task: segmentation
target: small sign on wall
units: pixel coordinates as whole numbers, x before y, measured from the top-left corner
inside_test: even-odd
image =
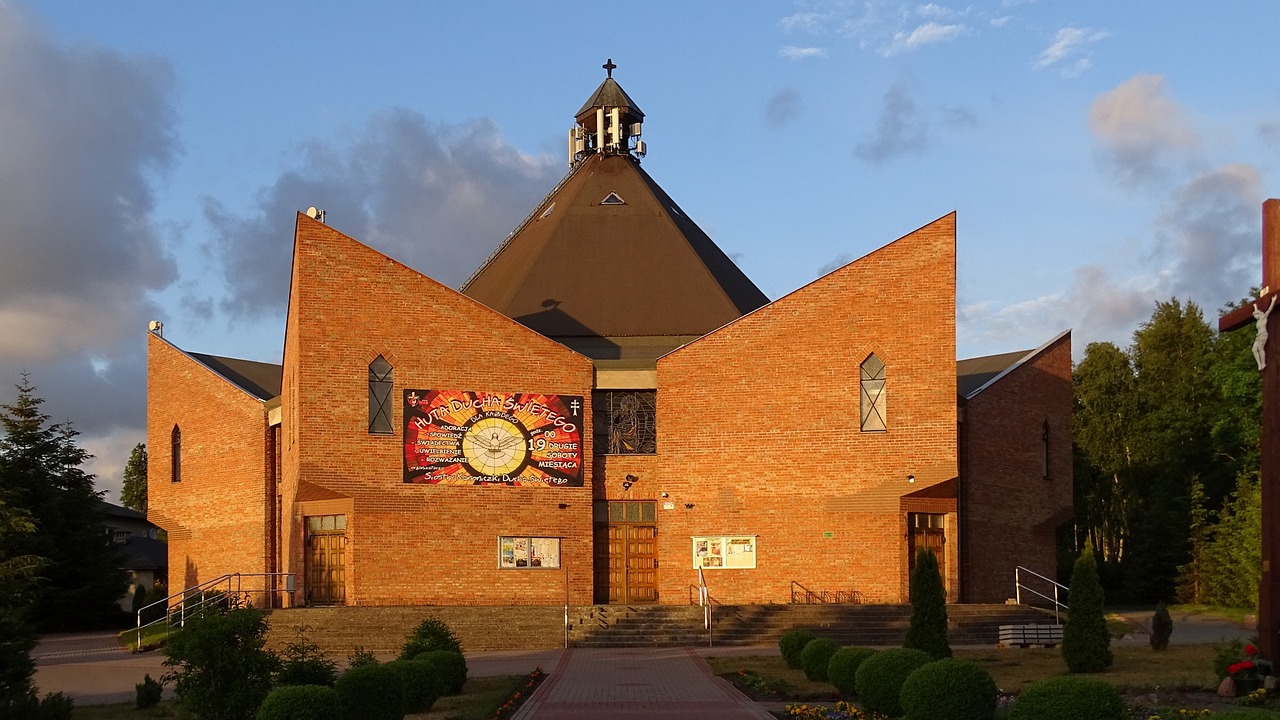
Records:
[[[757,536],[706,536],[692,538],[693,556],[693,569],[751,569],[756,567]]]
[[[523,536],[504,536],[499,538],[499,569],[522,569],[529,568],[556,569],[560,567],[560,538],[531,537]]]

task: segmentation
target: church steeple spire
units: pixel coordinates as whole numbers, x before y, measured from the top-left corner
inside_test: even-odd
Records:
[[[630,154],[635,157],[643,157],[646,151],[645,143],[639,139],[644,114],[612,77],[612,71],[617,68],[610,57],[602,67],[608,72],[606,78],[575,116],[575,124],[569,133],[569,163],[572,168],[591,155],[602,153],[613,154]]]

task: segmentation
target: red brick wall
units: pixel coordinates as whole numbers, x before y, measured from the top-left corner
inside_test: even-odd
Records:
[[[900,507],[901,496],[956,477],[955,214],[946,216],[659,360],[658,365],[658,491],[668,492],[676,509],[659,512],[662,598],[683,598],[697,574],[692,565],[690,535],[758,534],[758,569],[707,571],[712,594],[727,603],[787,602],[793,580],[813,590],[857,589],[873,601],[896,602],[906,598],[905,516]],[[873,351],[887,366],[888,432],[863,434],[859,429],[859,365]]]
[[[570,394],[585,398],[582,428],[586,459],[591,457],[590,407],[593,372],[591,361],[318,222],[299,215],[285,352],[283,400],[283,481],[288,565],[301,576],[303,568],[302,515],[346,503],[353,510],[347,521],[346,591],[350,604],[506,604],[563,602],[565,574],[548,570],[498,570],[499,535],[566,536],[562,549],[573,604],[590,604],[592,588],[592,485],[588,460],[582,488],[447,487],[403,483],[402,391],[410,388]],[[368,366],[380,353],[394,366],[394,435],[382,436],[367,433]],[[302,504],[294,502],[308,497],[328,498]]]
[[[961,483],[962,521],[964,529],[962,599],[967,602],[1000,602],[1014,596],[1014,571],[1020,564],[1052,579],[1056,574],[1055,527],[1071,518],[1073,476],[1071,434],[1071,338],[1068,332],[1026,362],[976,395],[966,406],[961,431],[963,465]],[[1049,477],[1044,478],[1042,432],[1045,421],[1049,426]]]
[[[148,334],[148,517],[168,532],[170,589],[172,593],[230,572],[256,573],[265,571],[266,534],[264,506],[266,466],[270,460],[266,441],[267,423],[265,405],[154,334]],[[171,480],[171,434],[175,424],[181,428],[181,482]]]

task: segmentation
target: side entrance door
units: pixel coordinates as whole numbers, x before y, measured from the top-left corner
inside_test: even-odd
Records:
[[[305,587],[306,605],[345,605],[345,548],[346,544],[345,515],[329,515],[325,516],[310,516],[306,518],[306,563],[305,567],[306,583]]]
[[[595,537],[595,601],[599,603],[620,604],[656,603],[658,599],[656,502],[620,501],[597,504]]]
[[[908,552],[909,572],[914,570],[917,552],[923,547],[932,550],[937,560],[940,575],[945,589],[947,576],[945,546],[945,514],[908,513],[908,521],[909,529]]]

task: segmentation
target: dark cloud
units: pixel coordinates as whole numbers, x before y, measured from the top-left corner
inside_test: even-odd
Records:
[[[1251,286],[1258,283],[1261,260],[1259,221],[1263,197],[1261,176],[1253,166],[1235,164],[1226,166],[1198,175],[1172,195],[1157,221],[1157,238],[1154,261],[1167,258],[1170,295],[1195,299],[1211,311],[1227,302],[1244,296]]]
[[[818,271],[818,276],[822,277],[849,263],[854,259],[852,255],[843,252],[838,254],[833,260],[820,267]]]
[[[911,153],[918,153],[926,147],[928,140],[928,121],[910,94],[905,82],[897,81],[885,94],[883,106],[874,133],[868,141],[857,144],[854,151],[857,157],[877,165],[896,157]]]
[[[477,120],[457,128],[432,125],[416,112],[393,109],[374,116],[356,139],[345,146],[316,140],[301,148],[298,166],[281,174],[275,183],[263,190],[254,213],[247,218],[232,214],[216,199],[205,199],[205,214],[215,231],[209,248],[219,260],[229,291],[222,308],[236,315],[279,314],[286,304],[295,212],[313,206],[325,209],[328,224],[448,285],[459,286],[515,227],[567,169],[558,159],[527,156],[506,143],[493,121]]]
[[[774,129],[781,129],[793,122],[798,116],[802,109],[802,101],[799,92],[793,88],[786,88],[773,94],[767,99],[765,109],[766,118],[770,127]]]

